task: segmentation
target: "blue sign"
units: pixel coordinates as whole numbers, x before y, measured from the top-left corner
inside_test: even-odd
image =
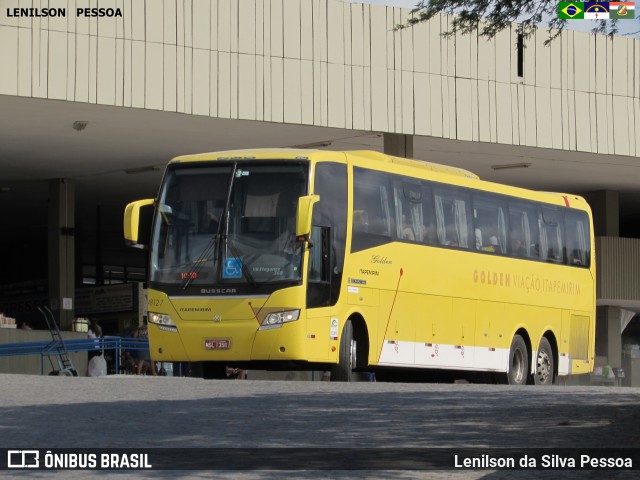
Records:
[[[231,257],[225,259],[223,269],[223,278],[242,278],[242,259],[238,257]]]

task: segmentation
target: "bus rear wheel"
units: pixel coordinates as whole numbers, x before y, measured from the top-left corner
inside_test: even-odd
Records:
[[[537,354],[536,363],[536,368],[534,376],[534,383],[537,385],[549,385],[553,384],[554,378],[554,361],[553,352],[549,342],[546,337],[543,337],[540,342]]]
[[[339,361],[337,365],[332,365],[331,370],[331,381],[346,382],[350,382],[355,380],[355,375],[353,371],[356,365],[356,343],[353,337],[353,325],[351,320],[347,320],[343,329],[339,349]]]
[[[513,385],[526,385],[529,371],[529,360],[525,340],[519,335],[515,335],[512,341],[509,356],[509,360],[507,378],[508,384]]]

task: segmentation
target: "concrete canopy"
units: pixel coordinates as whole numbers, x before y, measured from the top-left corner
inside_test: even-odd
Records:
[[[306,146],[335,150],[369,149],[383,151],[382,133],[321,127],[226,119],[59,101],[0,96],[0,199],[0,210],[5,220],[0,225],[0,232],[7,233],[33,226],[34,217],[46,224],[47,181],[56,178],[71,178],[77,182],[77,225],[91,224],[96,204],[121,208],[129,201],[155,196],[166,164],[174,155],[245,148]],[[414,136],[414,154],[416,158],[465,168],[477,173],[482,179],[540,190],[579,193],[608,189],[621,192],[621,215],[633,216],[640,212],[640,165],[635,157],[597,154]],[[491,166],[530,162],[529,168],[494,170]],[[75,121],[88,121],[85,130],[76,131],[73,127]],[[119,224],[108,226],[112,229],[122,228]]]

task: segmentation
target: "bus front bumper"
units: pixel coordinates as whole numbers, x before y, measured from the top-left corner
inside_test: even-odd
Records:
[[[221,361],[236,362],[268,360],[273,361],[291,361],[306,360],[300,339],[305,336],[303,319],[265,330],[260,330],[256,320],[244,320],[228,321],[223,324],[216,324],[211,322],[197,321],[180,322],[175,328],[169,328],[149,323],[150,357],[157,361]]]

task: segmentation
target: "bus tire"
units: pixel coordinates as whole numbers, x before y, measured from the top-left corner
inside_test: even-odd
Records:
[[[534,375],[534,383],[537,385],[551,385],[554,381],[554,362],[553,351],[549,342],[546,337],[543,337],[540,342],[536,359],[536,367]]]
[[[528,354],[525,341],[520,335],[515,335],[512,341],[509,356],[509,360],[507,376],[507,382],[511,385],[526,385],[529,374],[529,363]]]
[[[339,353],[339,359],[338,364],[331,366],[331,381],[338,382],[349,382],[354,381],[355,377],[353,370],[356,364],[356,344],[353,338],[353,326],[351,320],[347,320],[343,329],[340,342]]]

